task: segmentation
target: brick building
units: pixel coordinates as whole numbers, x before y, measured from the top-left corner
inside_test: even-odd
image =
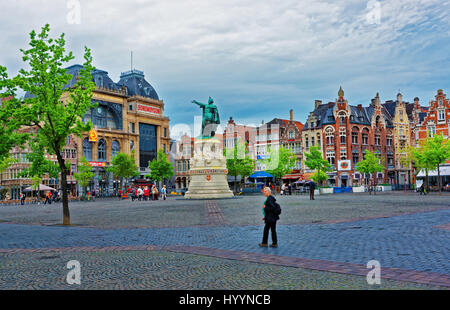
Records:
[[[392,179],[388,178],[387,173],[388,165],[393,163],[394,155],[394,147],[392,143],[393,135],[393,125],[392,120],[387,114],[385,109],[381,104],[378,93],[367,108],[360,104],[356,106],[350,105],[344,97],[344,91],[340,87],[337,100],[322,105],[320,101],[316,100],[314,111],[310,114],[302,132],[304,150],[308,151],[309,147],[316,144],[320,146],[324,157],[333,166],[333,171],[328,172],[328,186],[357,186],[365,183],[370,176],[366,176],[355,170],[356,164],[363,159],[366,150],[373,151],[385,159],[386,170],[375,176],[378,182],[392,182]],[[304,167],[305,171],[309,172],[308,167]]]

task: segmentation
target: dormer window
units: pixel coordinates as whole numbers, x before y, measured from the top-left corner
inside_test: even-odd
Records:
[[[311,122],[311,128],[314,128],[314,122]]]
[[[443,107],[443,100],[441,99],[439,99],[438,103],[439,107]]]

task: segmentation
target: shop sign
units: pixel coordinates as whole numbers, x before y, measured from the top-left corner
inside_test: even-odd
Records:
[[[137,109],[137,111],[146,113],[155,114],[161,114],[161,110],[158,108],[146,105],[138,104]]]
[[[89,142],[96,142],[98,141],[98,137],[97,132],[95,129],[91,129],[89,132]]]

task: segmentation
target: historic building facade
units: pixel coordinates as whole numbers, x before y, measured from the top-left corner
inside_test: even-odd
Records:
[[[338,93],[338,97],[335,102],[330,102],[322,105],[321,101],[315,100],[315,110],[310,114],[302,132],[304,151],[307,152],[312,145],[320,145],[324,157],[334,169],[328,173],[328,186],[356,186],[366,183],[368,179],[374,177],[370,175],[362,175],[356,168],[357,163],[364,158],[366,150],[374,152],[385,159],[386,170],[389,163],[393,163],[394,153],[394,145],[387,145],[391,140],[393,133],[393,125],[390,119],[386,114],[377,94],[368,107],[364,107],[360,104],[356,106],[349,105],[344,96],[344,92],[341,87]],[[375,177],[379,183],[389,181],[386,172],[378,173]],[[305,171],[309,172],[308,167],[304,167]]]
[[[148,162],[155,158],[158,149],[168,150],[170,145],[169,118],[164,115],[164,102],[160,100],[155,90],[145,79],[143,71],[133,70],[122,73],[118,82],[113,82],[106,71],[96,69],[92,73],[93,80],[96,86],[91,100],[97,103],[97,107],[89,110],[81,120],[85,122],[92,121],[94,134],[88,133],[83,133],[82,138],[72,135],[68,137],[67,145],[63,151],[64,157],[72,163],[68,183],[72,194],[76,195],[76,182],[73,176],[82,157],[86,158],[90,163],[95,176],[88,189],[108,195],[114,194],[120,186],[120,181],[107,171],[107,167],[111,165],[112,158],[119,152],[130,154],[134,153],[135,160],[139,168],[140,178],[134,181],[139,182],[148,172]],[[74,65],[67,68],[67,72],[73,76],[67,87],[74,85],[82,65]],[[31,180],[18,180],[14,191],[19,193]],[[57,180],[44,178],[43,183],[56,188],[60,187]],[[11,186],[11,174],[9,170],[10,179],[4,179],[2,183],[7,186]],[[68,100],[68,95],[64,94],[60,100]],[[13,166],[9,169],[20,169]],[[23,153],[30,152],[26,148]],[[56,161],[56,157],[48,159]],[[12,150],[14,155],[18,150]]]
[[[283,147],[290,150],[294,153],[296,157],[296,161],[291,174],[285,176],[282,178],[288,182],[297,180],[303,174],[302,167],[303,160],[302,143],[302,135],[303,123],[294,120],[293,111],[292,108],[289,112],[291,117],[287,120],[283,118],[280,123],[280,142]]]
[[[190,160],[194,154],[194,145],[195,139],[186,134],[180,137],[180,140],[175,142],[172,149],[173,153],[175,169],[175,185],[176,189],[186,189],[189,184],[189,180]]]
[[[438,89],[435,99],[430,101],[428,109],[424,112],[420,112],[420,106],[415,108],[415,113],[419,116],[417,120],[417,126],[415,134],[418,141],[424,140],[428,137],[432,137],[436,134],[442,134],[446,138],[450,138],[450,100],[447,98],[442,89]]]
[[[256,159],[254,149],[255,145],[256,133],[256,127],[243,125],[235,123],[234,118],[230,117],[222,135],[223,149],[233,148],[239,140],[240,141],[246,144],[246,150],[248,151],[249,155],[252,159]]]

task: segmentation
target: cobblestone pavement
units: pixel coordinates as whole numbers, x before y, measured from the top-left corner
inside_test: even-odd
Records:
[[[387,280],[382,280],[381,285],[368,285],[364,277],[266,264],[253,263],[205,256],[159,251],[116,251],[68,252],[62,250],[43,253],[0,254],[0,289],[162,289],[271,289],[435,289],[439,287],[413,283]],[[81,285],[68,285],[66,279],[68,270],[66,266],[68,260],[79,259],[81,266]]]
[[[450,194],[446,193],[442,196],[435,195],[421,196],[411,193],[405,194],[394,192],[389,194],[379,193],[375,196],[366,194],[342,194],[317,196],[315,201],[310,201],[308,196],[276,196],[284,211],[278,224],[302,224],[346,221],[370,217],[377,217],[401,215],[411,213],[450,208]],[[117,199],[99,199],[95,202],[76,202],[70,204],[71,220],[73,224],[103,228],[171,227],[185,227],[207,225],[207,209],[202,201],[196,200],[180,200],[170,196],[168,200],[148,201],[121,201]],[[0,206],[0,222],[8,222],[28,224],[44,224],[48,225],[61,223],[62,215],[62,208],[60,203],[49,205],[9,206]],[[222,218],[229,225],[261,225],[261,208],[265,198],[259,195],[232,199],[216,200],[217,204],[220,208]]]
[[[95,283],[95,272],[86,288],[139,288],[139,281],[132,285],[132,280],[142,274],[134,269],[133,259],[122,265],[121,257],[139,257],[147,255],[150,265],[165,257],[171,262],[176,258],[190,260],[204,259],[218,265],[233,265],[259,269],[270,268],[269,272],[312,272],[301,268],[316,269],[316,278],[330,277],[337,280],[335,284],[325,281],[323,287],[358,288],[363,281],[367,285],[364,275],[366,271],[364,267],[369,260],[377,259],[388,278],[450,287],[450,231],[442,228],[450,223],[450,210],[448,204],[448,196],[436,196],[422,202],[421,196],[380,195],[372,198],[372,204],[360,206],[369,197],[344,195],[335,195],[335,207],[344,215],[338,216],[331,212],[330,199],[321,197],[312,203],[300,197],[277,197],[282,204],[283,211],[278,230],[280,247],[276,249],[262,249],[258,247],[262,233],[261,210],[259,205],[262,201],[261,197],[211,201],[175,201],[128,204],[113,201],[99,203],[99,210],[91,211],[98,205],[80,204],[70,210],[81,214],[80,219],[89,215],[99,217],[90,219],[90,224],[97,220],[102,224],[97,227],[67,227],[4,223],[0,224],[0,273],[2,280],[0,288],[27,287],[40,287],[39,281],[29,280],[25,270],[43,263],[46,259],[33,259],[34,255],[57,256],[63,260],[79,251],[88,261],[96,259],[96,249],[104,248],[105,266],[111,266],[114,276],[111,283],[102,279]],[[0,210],[0,220],[15,222],[20,218],[24,223],[40,223],[43,211],[54,216],[55,210],[45,207],[41,209],[31,209],[28,218],[23,210],[12,210],[8,207]],[[284,276],[273,283],[280,288],[317,288],[315,280],[308,280],[307,284],[293,283],[288,276],[284,284]],[[189,288],[202,288],[215,287],[219,280],[206,277],[204,281],[199,279],[189,284]],[[303,221],[301,217],[308,217],[308,209],[313,209],[317,217],[328,224],[290,224]],[[142,217],[136,218],[137,228],[123,228],[117,219],[122,217],[127,227],[134,221],[125,218],[129,210],[134,218],[141,211]],[[168,227],[152,221],[148,227],[142,218],[151,219],[152,215],[158,219],[175,217]],[[265,279],[259,284],[249,275],[249,287],[244,283],[236,288],[263,288],[268,283]],[[391,282],[389,288],[431,288],[396,282]],[[259,225],[250,225],[249,221],[241,220],[251,216],[255,210]],[[236,279],[247,275],[244,267],[237,267]],[[172,272],[170,265],[160,264],[160,271]],[[121,270],[129,270],[128,279],[121,279]],[[183,214],[188,225],[177,225]],[[349,277],[354,284],[347,284],[341,277]],[[45,287],[54,288],[58,287],[53,280],[45,282],[54,284]],[[136,252],[136,248],[144,247],[144,251]],[[148,275],[144,283],[154,278]],[[384,205],[388,200],[391,204],[388,208]],[[14,262],[22,261],[21,268]],[[350,275],[337,275],[331,271]],[[300,215],[294,215],[300,209]],[[190,269],[189,262],[185,268]]]

